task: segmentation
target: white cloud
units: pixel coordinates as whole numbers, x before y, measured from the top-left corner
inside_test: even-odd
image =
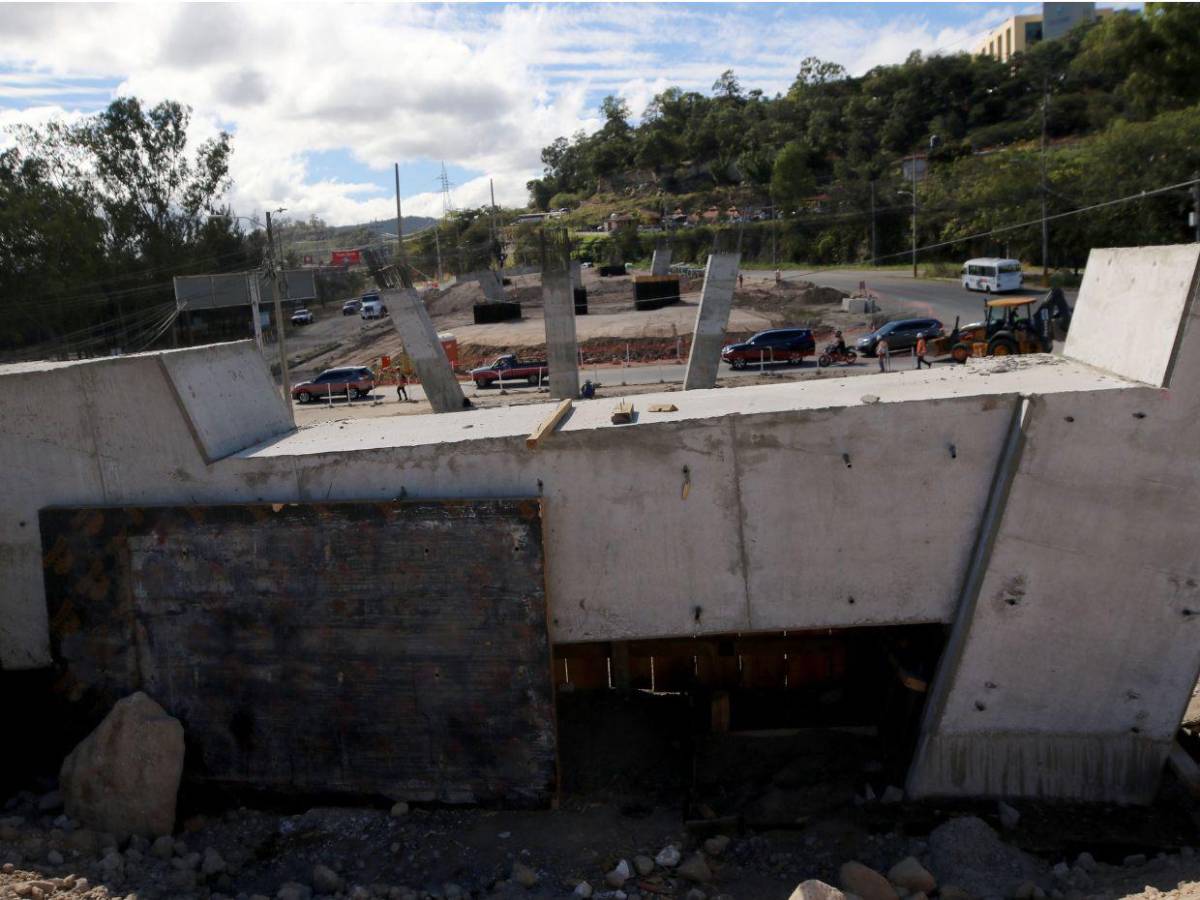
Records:
[[[235,132],[231,204],[241,212],[286,205],[291,216],[317,214],[336,224],[394,215],[394,199],[367,183],[328,179],[309,171],[307,152],[345,149],[369,169],[383,174],[394,161],[440,159],[481,175],[454,189],[460,207],[486,203],[490,176],[501,204],[523,205],[526,181],[540,173],[540,149],[556,137],[600,124],[588,98],[610,90],[624,97],[637,117],[656,92],[671,84],[706,92],[724,69],[733,68],[744,86],[786,91],[803,56],[815,55],[841,62],[853,73],[969,38],[972,29],[940,29],[907,6],[883,23],[858,19],[852,6],[833,12],[796,5],[757,8],[753,21],[740,8],[657,5],[514,5],[485,7],[433,5],[286,5],[252,4],[65,5],[5,4],[0,9],[0,80],[0,98],[39,105],[0,111],[0,125],[40,121],[51,115],[75,114],[105,105],[105,83],[119,82],[114,94],[179,100],[194,107],[193,135],[200,140],[223,127]],[[441,195],[430,190],[405,198],[405,211],[414,214],[440,214]],[[979,5],[978,31],[1007,9]]]

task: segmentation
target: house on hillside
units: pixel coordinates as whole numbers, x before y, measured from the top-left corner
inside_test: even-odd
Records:
[[[830,208],[832,197],[826,193],[821,193],[804,199],[801,203],[801,209],[806,212],[821,213],[827,212]]]
[[[614,212],[603,222],[603,230],[609,233],[613,233],[625,229],[637,229],[637,218],[627,213],[618,213]]]
[[[720,221],[722,216],[721,212],[716,206],[712,206],[703,212],[700,217],[701,221],[705,224],[716,224]]]

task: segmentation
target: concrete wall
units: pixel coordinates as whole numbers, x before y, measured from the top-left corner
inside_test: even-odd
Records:
[[[611,399],[583,402],[535,454],[523,441],[553,407],[545,404],[429,416],[358,420],[291,431],[209,463],[232,445],[259,439],[263,414],[271,430],[286,425],[273,401],[241,412],[232,408],[242,389],[228,388],[230,420],[219,421],[221,390],[180,394],[179,384],[234,378],[239,351],[181,351],[166,362],[153,355],[66,365],[15,366],[0,370],[0,451],[8,464],[0,475],[0,660],[7,669],[48,663],[36,512],[47,505],[542,496],[552,639],[558,642],[920,622],[951,623],[951,638],[933,687],[909,789],[917,796],[998,794],[1140,801],[1149,797],[1200,666],[1200,557],[1200,481],[1194,461],[1200,433],[1200,330],[1196,320],[1197,248],[1095,252],[1065,357],[989,359],[947,369],[639,397],[636,425],[611,426]],[[1111,334],[1142,320],[1159,322],[1157,332],[1131,327],[1137,354],[1113,351]],[[675,413],[649,413],[659,399],[677,404]],[[1100,328],[1097,308],[1120,321]]]
[[[1200,560],[1195,549],[1200,541],[1200,482],[1193,459],[1200,436],[1200,338],[1196,318],[1197,247],[1093,251],[1083,288],[1067,352],[1151,382],[1173,368],[1168,392],[1147,387],[1115,392],[1060,393],[1031,398],[1002,511],[979,560],[978,588],[964,594],[933,693],[909,787],[918,796],[991,794],[1137,802],[1150,800],[1200,666]],[[1131,328],[1100,327],[1098,311],[1107,311]]]

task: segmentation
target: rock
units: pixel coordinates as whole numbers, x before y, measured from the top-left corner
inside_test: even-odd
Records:
[[[1020,813],[1015,808],[1001,800],[997,802],[997,809],[999,818],[1002,826],[1008,830],[1016,829],[1020,819]]]
[[[931,893],[936,887],[937,883],[934,877],[916,858],[909,856],[899,862],[890,869],[887,877],[894,884],[905,888],[911,892],[918,892]]]
[[[816,879],[810,879],[797,886],[790,896],[788,900],[845,900],[846,895],[840,890]]]
[[[685,900],[707,900],[707,896],[704,891],[698,888],[691,888],[685,896]]]
[[[41,796],[37,802],[37,808],[39,812],[46,813],[58,810],[63,807],[63,794],[58,790],[53,790]]]
[[[1147,858],[1145,854],[1138,853],[1126,856],[1123,860],[1122,865],[1129,867],[1139,867],[1145,865],[1147,861]]]
[[[160,859],[169,859],[175,854],[175,841],[170,835],[163,835],[156,838],[150,847],[150,851],[152,855]]]
[[[704,843],[704,851],[711,856],[718,857],[722,855],[728,847],[731,839],[726,835],[717,835],[708,839]]]
[[[117,702],[102,722],[64,759],[59,778],[66,814],[86,826],[124,837],[131,834],[153,836],[171,832],[174,826],[177,794],[183,765],[184,745],[182,725],[145,693],[137,692]]]
[[[390,813],[392,817],[400,818],[406,816],[409,811],[409,806],[407,802],[403,801],[397,801],[392,807]]]
[[[673,845],[669,845],[664,848],[656,855],[655,860],[656,864],[665,868],[674,868],[679,865],[681,858],[680,851]]]
[[[956,885],[943,885],[939,892],[939,896],[940,900],[974,900],[973,896],[965,889]]]
[[[1021,883],[1015,890],[1013,895],[1016,900],[1031,900],[1034,896],[1037,886],[1033,881],[1029,880]]]
[[[682,878],[698,883],[709,883],[713,878],[713,874],[702,854],[697,853],[680,864],[676,871]]]
[[[1080,868],[1089,873],[1093,873],[1097,871],[1098,867],[1098,863],[1090,852],[1084,851],[1079,854],[1076,860],[1075,865]]]
[[[342,879],[334,870],[322,864],[315,864],[312,873],[312,887],[318,894],[336,894],[342,886]]]
[[[210,847],[205,849],[203,857],[200,866],[202,874],[207,877],[218,875],[226,870],[226,863],[218,851]]]
[[[593,890],[590,884],[586,881],[583,881],[577,884],[573,892],[573,896],[584,898],[591,898],[593,894]]]
[[[632,875],[632,871],[627,861],[622,858],[614,868],[605,875],[605,880],[608,885],[614,888],[621,888],[624,884]]]
[[[372,896],[371,891],[361,885],[356,885],[350,889],[348,896],[349,900],[371,900]],[[455,897],[459,896],[460,892],[456,890]]]
[[[864,788],[864,792],[863,796],[866,803],[872,803],[876,801],[877,796],[872,786],[868,782]]]
[[[532,889],[539,881],[539,876],[532,868],[518,861],[513,863],[511,879],[526,889]]]
[[[647,856],[639,855],[634,857],[634,867],[638,874],[642,876],[648,876],[654,871],[655,865],[654,860]]]
[[[1065,880],[1070,876],[1070,869],[1065,862],[1061,861],[1052,867],[1052,874],[1057,878]]]
[[[844,892],[855,895],[865,900],[897,900],[898,895],[895,889],[884,876],[867,866],[856,861],[850,861],[841,866],[839,876]]]
[[[47,862],[58,867],[64,863],[64,858],[60,852],[52,849],[47,853]]]
[[[947,885],[953,885],[970,895],[978,897],[1012,896],[1017,886],[1027,880],[1037,880],[1038,873],[1045,873],[1044,864],[1016,848],[1008,846],[986,822],[973,815],[953,819],[935,828],[929,836],[929,868],[943,887],[939,894],[944,898]]]
[[[884,791],[880,799],[881,803],[887,805],[893,805],[901,803],[904,798],[904,793],[902,789],[893,785],[889,785]]]
[[[312,891],[308,886],[295,882],[287,882],[280,887],[276,895],[276,900],[311,900],[312,896]]]

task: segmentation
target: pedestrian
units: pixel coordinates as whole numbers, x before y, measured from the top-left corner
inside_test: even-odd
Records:
[[[932,368],[932,364],[924,358],[927,351],[927,346],[924,332],[918,334],[915,350],[916,360],[916,367],[919,371],[922,365]]]
[[[889,347],[886,337],[881,337],[877,343],[876,348],[876,353],[879,363],[879,369],[881,373],[888,370],[889,356]]]
[[[738,287],[740,290],[743,286],[744,276],[741,272],[738,275]]]
[[[774,279],[776,285],[780,285],[782,280],[781,270],[777,268],[774,272]]]
[[[398,376],[398,384],[397,388],[398,398],[399,402],[408,402],[409,398],[407,392],[407,378],[405,374],[401,373]]]

